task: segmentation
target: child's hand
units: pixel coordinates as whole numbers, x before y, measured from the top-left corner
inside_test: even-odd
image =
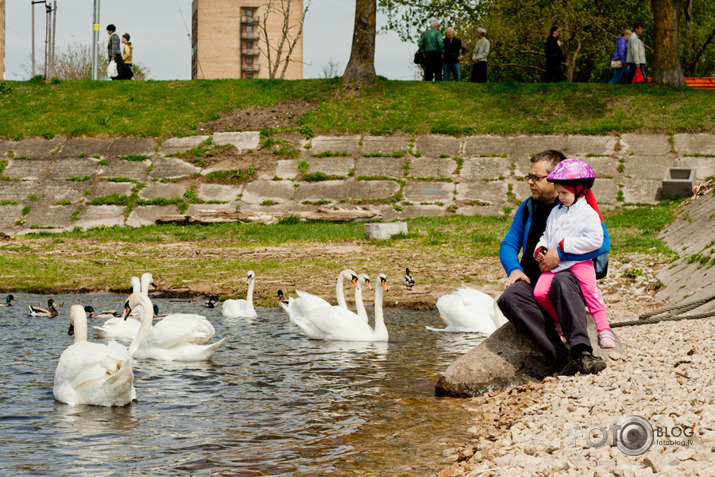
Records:
[[[542,246],[537,252],[535,256],[535,260],[540,263],[544,260],[545,255],[548,250],[547,248]]]

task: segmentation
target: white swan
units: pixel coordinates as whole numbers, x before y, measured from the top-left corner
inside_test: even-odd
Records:
[[[140,306],[142,318],[141,327],[129,348],[130,355],[138,359],[152,359],[168,361],[192,361],[209,360],[220,345],[224,342],[225,338],[211,344],[205,344],[215,333],[214,327],[205,317],[194,314],[171,314],[152,327],[153,315],[153,307],[149,297],[141,293],[132,293],[124,304],[124,314],[125,320],[133,309]]]
[[[224,317],[231,318],[237,318],[241,317],[248,318],[253,318],[258,317],[253,306],[253,293],[255,281],[255,274],[252,270],[247,273],[246,283],[248,286],[247,295],[247,299],[229,299],[224,302],[222,308],[222,313]]]
[[[96,332],[98,337],[106,339],[132,340],[137,334],[141,326],[141,317],[137,311],[131,315],[127,321],[121,317],[111,318],[104,322],[102,326],[92,326]],[[145,282],[145,287],[148,291],[149,284],[153,282],[151,274],[144,274],[141,281],[137,276],[131,277],[132,293],[140,293],[142,290],[142,281]]]
[[[312,310],[307,316],[297,319],[317,332],[321,339],[328,341],[388,341],[388,332],[385,325],[382,306],[383,292],[388,290],[387,281],[384,273],[377,276],[381,285],[375,287],[375,325],[374,329],[360,317],[356,314],[339,306],[325,307],[319,307]]]
[[[133,383],[134,377],[131,365],[131,358],[128,349],[111,340],[108,344],[91,343],[87,342],[87,318],[82,305],[73,305],[70,310],[70,320],[69,335],[74,334],[74,344],[65,349],[59,359],[55,375],[53,393],[56,400],[71,405],[85,404],[103,406],[124,406],[137,398]]]
[[[478,332],[490,335],[507,321],[501,313],[495,313],[495,300],[487,294],[472,288],[463,287],[450,294],[439,297],[436,304],[442,319],[447,325],[445,329],[426,328],[431,331],[464,332]]]
[[[363,302],[362,293],[362,286],[364,285],[368,287],[368,289],[373,290],[370,278],[365,274],[358,274],[358,284],[355,289],[355,296],[356,314],[367,323],[368,321],[368,316]]]

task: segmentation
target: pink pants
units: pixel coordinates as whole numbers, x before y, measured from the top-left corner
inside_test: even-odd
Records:
[[[579,262],[571,266],[568,270],[574,274],[578,281],[588,309],[595,321],[596,325],[598,331],[610,330],[610,326],[607,319],[605,303],[596,282],[594,266],[591,260]],[[555,322],[559,321],[554,307],[550,298],[551,284],[555,274],[550,272],[544,272],[540,276],[534,290],[534,296],[539,305],[550,315]]]

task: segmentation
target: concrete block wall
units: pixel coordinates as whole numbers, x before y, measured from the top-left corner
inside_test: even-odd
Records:
[[[146,138],[93,139],[89,138],[27,138],[20,141],[0,141],[0,231],[13,234],[45,229],[56,230],[118,224],[134,226],[153,223],[158,217],[180,213],[176,205],[138,205],[132,210],[116,205],[89,205],[92,199],[114,195],[128,196],[135,191],[140,199],[181,199],[190,204],[185,214],[199,215],[207,211],[237,211],[277,215],[317,210],[321,206],[353,207],[367,204],[380,210],[384,220],[441,215],[490,215],[510,213],[531,193],[523,177],[528,173],[531,155],[548,148],[562,149],[567,156],[581,158],[594,166],[598,176],[593,190],[603,211],[625,203],[657,203],[660,199],[661,180],[668,167],[695,168],[697,179],[715,176],[715,134],[678,134],[671,140],[668,136],[624,134],[620,136],[475,136],[460,138],[441,136],[364,136],[316,137],[310,140],[290,137],[291,146],[298,150],[298,158],[284,158],[260,147],[258,131],[168,139],[158,146],[155,140]],[[202,168],[171,155],[191,148],[210,138],[217,143],[232,143],[234,149],[225,157]],[[246,183],[229,185],[207,183],[203,176],[219,170],[244,170],[254,165],[257,172]],[[121,158],[130,154],[147,156],[145,161],[128,161]],[[307,180],[314,173],[323,173],[326,180],[311,182]]]

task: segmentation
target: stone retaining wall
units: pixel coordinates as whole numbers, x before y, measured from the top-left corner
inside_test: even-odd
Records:
[[[0,141],[0,231],[17,234],[40,229],[57,230],[119,224],[134,226],[154,223],[157,217],[178,214],[180,205],[137,205],[130,211],[123,205],[90,205],[90,201],[109,196],[138,194],[138,198],[151,204],[182,201],[187,214],[199,215],[209,210],[279,213],[313,210],[325,205],[347,207],[368,203],[382,210],[383,220],[448,214],[487,215],[508,213],[530,194],[527,183],[521,179],[528,173],[530,156],[548,148],[563,150],[567,156],[581,158],[592,164],[599,175],[593,190],[604,210],[622,203],[656,203],[660,198],[661,182],[668,167],[695,167],[698,179],[715,175],[715,135],[703,134],[592,136],[475,136],[460,138],[441,136],[363,136],[317,137],[310,140],[288,137],[290,154],[275,154],[270,147],[260,147],[259,132],[237,132],[169,139],[160,144],[149,138],[92,139],[82,138],[25,139],[21,141]],[[220,160],[201,167],[171,155],[193,148],[210,138],[216,144],[233,144]],[[260,163],[246,183],[224,185],[207,183],[207,173],[225,170],[244,170]],[[311,183],[304,179],[321,172],[326,180]],[[126,160],[127,156],[146,156],[145,160]]]

